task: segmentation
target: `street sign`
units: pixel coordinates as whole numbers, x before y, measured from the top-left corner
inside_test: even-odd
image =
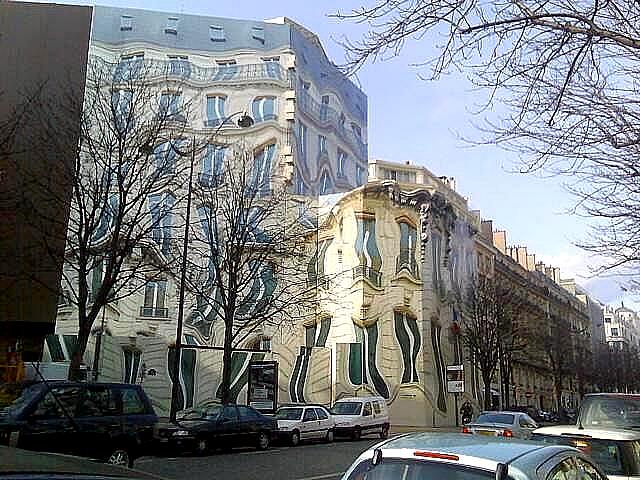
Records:
[[[464,393],[464,365],[449,365],[446,367],[447,385],[447,391],[450,393]]]
[[[274,361],[261,361],[259,362],[251,362],[249,366],[249,376],[247,398],[247,403],[254,408],[263,413],[275,413],[277,406],[278,380],[278,364]]]

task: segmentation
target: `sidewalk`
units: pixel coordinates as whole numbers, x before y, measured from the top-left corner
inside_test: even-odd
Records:
[[[398,434],[420,432],[429,432],[452,433],[460,433],[462,427],[449,426],[435,427],[411,426],[393,426],[393,424],[390,428],[390,434]]]

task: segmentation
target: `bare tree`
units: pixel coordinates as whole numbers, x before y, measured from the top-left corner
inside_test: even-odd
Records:
[[[308,262],[313,260],[307,249],[316,230],[310,219],[314,214],[307,202],[292,197],[285,182],[272,174],[277,156],[275,143],[253,149],[241,144],[229,145],[209,144],[208,148],[212,167],[210,171],[199,176],[197,188],[194,193],[199,222],[192,248],[190,271],[192,278],[190,289],[200,303],[209,303],[209,322],[221,321],[223,328],[223,368],[221,385],[218,391],[224,404],[230,401],[232,353],[252,338],[314,314],[316,285],[307,281]],[[190,318],[192,324],[199,319]]]
[[[77,378],[94,322],[104,307],[138,291],[148,279],[169,271],[176,258],[175,231],[180,217],[174,214],[179,208],[183,195],[184,172],[178,159],[178,152],[189,148],[184,136],[190,103],[181,101],[181,77],[168,78],[168,66],[135,58],[123,60],[117,65],[108,63],[98,57],[90,57],[84,93],[72,91],[65,102],[48,105],[45,98],[38,114],[33,116],[34,133],[47,141],[50,151],[32,153],[46,155],[53,151],[75,151],[73,158],[59,162],[54,173],[47,177],[23,174],[44,190],[53,182],[66,185],[65,189],[50,188],[53,203],[70,206],[68,217],[56,219],[65,226],[66,242],[61,296],[76,308],[78,335],[71,357],[70,378]],[[75,141],[78,126],[70,123],[68,112],[82,108],[79,143]],[[32,220],[35,226],[48,212],[37,203],[33,208]],[[43,233],[44,241],[50,243],[52,256],[57,252],[53,245],[61,239],[49,238]]]
[[[425,59],[431,81],[454,69],[466,72],[473,84],[487,91],[486,107],[477,112],[490,117],[481,129],[483,141],[495,143],[521,154],[520,171],[529,172],[541,169],[554,174],[567,175],[569,190],[578,196],[576,210],[594,219],[592,236],[580,246],[608,258],[607,268],[627,267],[636,271],[640,258],[640,209],[638,155],[640,151],[640,94],[637,84],[640,63],[640,8],[637,3],[622,0],[581,2],[570,0],[551,2],[540,0],[501,0],[490,2],[467,0],[461,2],[421,0],[380,0],[374,5],[336,16],[369,25],[369,32],[359,41],[345,43],[350,56],[349,68],[356,70],[368,60],[382,59],[399,54],[406,42],[419,41],[436,48],[433,57]]]
[[[494,278],[482,276],[476,276],[468,287],[466,295],[462,302],[464,306],[461,324],[461,340],[480,370],[483,379],[484,389],[484,408],[491,409],[491,384],[503,357],[524,349],[524,338],[517,328],[517,318],[524,307],[524,303],[514,290],[507,287]]]

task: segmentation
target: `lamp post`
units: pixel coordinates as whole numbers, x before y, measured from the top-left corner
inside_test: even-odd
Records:
[[[178,409],[177,401],[180,385],[179,377],[180,373],[181,356],[184,309],[185,286],[186,274],[186,268],[188,249],[188,238],[190,222],[190,214],[192,199],[192,184],[196,150],[196,138],[194,134],[192,138],[188,186],[186,212],[181,263],[179,296],[174,361],[173,363],[174,379],[172,386],[170,412],[170,421],[175,422]],[[212,136],[216,136],[224,125],[232,118],[237,115],[243,115],[237,120],[237,125],[241,128],[246,128],[251,127],[255,122],[246,112],[240,111],[232,114],[223,119]],[[188,155],[181,152],[176,149],[177,154],[184,157]]]

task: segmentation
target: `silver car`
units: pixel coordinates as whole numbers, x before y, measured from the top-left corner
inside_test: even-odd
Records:
[[[550,445],[525,441],[457,434],[421,433],[397,437],[378,444],[361,454],[343,476],[341,480],[419,480],[426,479],[449,480],[563,480],[574,479],[607,480],[605,474],[595,463],[576,449],[568,446]]]
[[[477,434],[491,436],[512,437],[525,439],[529,439],[532,433],[538,426],[534,420],[525,413],[521,412],[503,411],[487,411],[480,414],[474,422],[464,426],[462,432],[470,434]]]

